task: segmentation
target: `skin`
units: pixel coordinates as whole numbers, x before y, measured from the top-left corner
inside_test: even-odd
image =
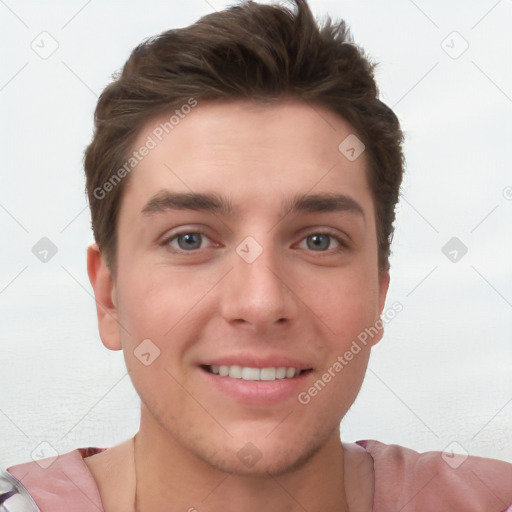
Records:
[[[366,154],[350,162],[337,147],[354,130],[347,121],[329,110],[290,100],[275,105],[257,106],[246,101],[200,103],[132,171],[122,201],[118,226],[118,245],[115,275],[111,275],[96,244],[88,250],[88,273],[96,296],[100,336],[107,349],[123,350],[127,368],[142,402],[140,430],[134,439],[85,460],[96,479],[107,511],[132,510],[136,480],[138,510],[261,511],[264,507],[287,511],[370,510],[373,496],[373,471],[371,457],[362,449],[340,442],[339,424],[357,396],[365,374],[371,347],[381,339],[382,330],[306,405],[300,404],[295,395],[269,405],[247,404],[211,386],[200,363],[231,354],[288,355],[311,367],[300,390],[306,391],[346,352],[362,330],[375,324],[383,310],[389,282],[388,271],[379,271],[374,206],[366,175]],[[162,191],[220,193],[230,200],[236,213],[232,215],[185,209],[169,209],[149,215],[141,213],[148,201]],[[287,212],[281,203],[294,194],[325,194],[346,194],[360,205],[363,215],[355,211]],[[243,260],[235,249],[248,236],[253,237],[264,251],[251,264]],[[160,356],[146,367],[133,352],[147,338],[160,349]],[[262,456],[252,468],[242,463],[236,453],[250,442]],[[175,235],[195,233],[199,227],[205,231],[199,248],[190,251]],[[157,125],[170,117],[166,113],[143,126],[135,146],[140,147]],[[311,237],[328,229],[334,237],[324,237],[320,250]]]

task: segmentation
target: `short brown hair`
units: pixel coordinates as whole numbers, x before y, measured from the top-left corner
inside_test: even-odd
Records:
[[[379,100],[373,71],[375,66],[354,43],[344,21],[333,22],[328,16],[321,26],[312,14],[306,0],[294,0],[295,10],[278,5],[264,5],[249,1],[203,17],[191,26],[167,31],[143,42],[133,50],[121,73],[103,91],[96,106],[94,137],[85,152],[84,163],[94,236],[109,267],[115,269],[118,217],[127,171],[126,163],[140,129],[151,118],[175,107],[199,100],[249,100],[264,102],[293,98],[315,105],[325,107],[345,118],[354,128],[365,146],[369,164],[368,179],[375,206],[380,270],[388,269],[395,210],[403,173],[402,134],[397,118],[391,109]]]

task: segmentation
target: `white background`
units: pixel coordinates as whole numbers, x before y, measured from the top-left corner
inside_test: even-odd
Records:
[[[398,300],[405,309],[387,326],[385,338],[375,347],[361,394],[341,425],[342,440],[372,439],[404,445],[420,451],[441,450],[455,441],[458,451],[512,461],[512,222],[512,54],[512,2],[491,0],[445,2],[420,0],[373,1],[311,0],[312,9],[319,18],[327,14],[348,20],[356,41],[380,64],[376,73],[383,100],[395,109],[406,134],[407,168],[392,254],[392,281],[387,306]],[[2,246],[0,253],[0,468],[27,460],[42,441],[49,456],[52,448],[61,454],[78,447],[115,445],[133,435],[138,429],[139,402],[126,373],[121,352],[107,352],[97,334],[94,302],[86,273],[86,248],[92,238],[84,188],[82,154],[92,135],[93,111],[99,94],[139,42],[162,31],[192,23],[199,17],[228,5],[220,0],[160,1],[0,1],[0,30],[3,52],[0,79],[1,138],[0,231]],[[440,250],[451,237],[458,237],[468,248],[467,254],[454,264]],[[44,60],[30,46],[40,40],[45,30],[59,43],[57,51]],[[57,255],[44,264],[30,250],[44,236],[58,247]]]

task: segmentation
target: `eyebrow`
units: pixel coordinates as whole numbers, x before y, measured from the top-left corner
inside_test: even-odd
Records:
[[[150,199],[141,211],[142,215],[149,216],[171,210],[179,210],[183,209],[216,213],[232,217],[236,215],[236,209],[228,198],[214,193],[174,192],[167,190],[161,190]],[[319,194],[296,194],[282,203],[282,217],[290,213],[309,212],[347,212],[357,214],[366,220],[364,210],[358,202],[349,196],[341,194],[329,193]]]
[[[179,193],[166,190],[161,190],[150,199],[141,211],[143,215],[150,215],[163,212],[174,209],[178,210],[182,209],[204,211],[214,213],[220,213],[226,216],[234,216],[234,208],[231,202],[226,198],[217,194],[207,193]]]
[[[322,193],[320,194],[298,194],[283,203],[283,207],[287,213],[310,212],[349,212],[361,216],[365,222],[366,218],[363,207],[354,199],[347,195],[331,193]]]

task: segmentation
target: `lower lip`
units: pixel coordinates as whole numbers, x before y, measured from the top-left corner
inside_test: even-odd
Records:
[[[294,378],[277,379],[273,381],[248,381],[241,379],[231,378],[227,376],[220,376],[209,372],[202,367],[200,370],[207,380],[209,386],[217,389],[233,398],[239,403],[253,405],[270,405],[282,402],[293,397],[297,399],[298,394],[305,389],[305,382],[311,372],[307,371]]]

